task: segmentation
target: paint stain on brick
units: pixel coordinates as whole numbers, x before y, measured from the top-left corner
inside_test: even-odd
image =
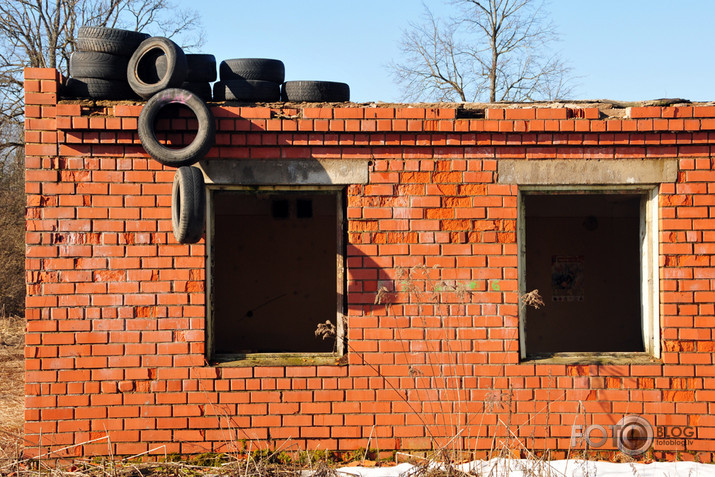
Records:
[[[427,183],[431,182],[430,177],[430,173],[426,172],[404,172],[401,174],[401,178],[400,182],[405,183]]]
[[[200,292],[204,291],[204,284],[203,282],[195,281],[187,281],[186,284],[185,288],[185,292],[190,292],[188,293],[196,292]]]
[[[463,231],[467,231],[471,229],[471,221],[467,219],[463,220],[440,220],[440,230],[447,231],[456,231],[458,230]]]
[[[156,316],[156,307],[152,306],[138,306],[134,308],[134,318],[152,318]]]
[[[637,382],[638,384],[638,388],[641,389],[654,389],[655,387],[655,380],[652,378],[638,378]]]
[[[349,225],[349,230],[352,231],[363,231],[361,232],[378,231],[378,221],[370,220],[365,220],[363,221],[351,221]]]
[[[61,233],[54,233],[50,235],[50,243],[53,245],[71,245],[94,244],[101,244],[101,233],[63,232]]]
[[[94,272],[94,282],[116,282],[125,281],[126,272],[121,270],[102,270]]]
[[[477,195],[486,195],[487,191],[487,186],[484,184],[463,184],[458,186],[458,190],[460,195],[474,196]]]
[[[442,203],[444,207],[454,208],[455,207],[470,207],[472,202],[471,197],[442,197]]]
[[[570,365],[566,367],[567,375],[570,376],[589,376],[590,374],[589,365]]]
[[[694,391],[683,391],[667,390],[663,390],[663,401],[666,402],[672,401],[675,402],[690,402],[694,401],[695,393]]]

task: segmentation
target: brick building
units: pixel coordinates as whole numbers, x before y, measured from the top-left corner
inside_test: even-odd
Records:
[[[710,461],[715,447],[715,367],[713,363],[715,311],[715,175],[711,149],[715,141],[715,105],[615,108],[604,105],[355,105],[210,105],[217,124],[216,145],[199,164],[207,183],[207,232],[198,245],[177,244],[171,229],[171,195],[174,169],[160,165],[143,150],[136,132],[141,103],[66,101],[58,97],[59,74],[50,68],[26,70],[27,310],[26,361],[26,439],[47,449],[83,444],[65,451],[77,455],[114,454],[227,451],[238,445],[349,450],[368,446],[384,450],[446,447],[486,451],[510,430],[530,449],[569,450],[573,426],[614,425],[625,415],[641,415],[660,431],[693,432],[685,443],[654,439],[653,449],[665,456],[682,449]],[[174,135],[191,130],[191,120],[179,115],[169,123]],[[545,306],[536,308],[519,299],[537,288]],[[337,326],[326,340],[313,333],[327,319]]]

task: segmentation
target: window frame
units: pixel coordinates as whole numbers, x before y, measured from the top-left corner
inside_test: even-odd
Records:
[[[518,190],[517,224],[518,267],[519,297],[527,293],[526,286],[526,214],[525,199],[526,195],[589,193],[597,194],[618,193],[636,193],[641,195],[639,227],[640,257],[641,327],[645,352],[593,353],[584,352],[572,353],[554,353],[545,359],[560,362],[618,362],[622,360],[629,362],[642,357],[646,362],[661,356],[659,289],[659,186],[655,184],[641,184],[635,185],[621,184],[599,185],[549,185],[519,185]],[[526,350],[526,307],[519,305],[519,347],[521,360],[539,359]]]
[[[346,187],[341,185],[227,185],[206,184],[206,305],[206,325],[205,356],[208,363],[220,366],[254,366],[289,365],[344,364],[342,359],[345,354],[346,322],[346,312],[345,307],[347,286],[345,282],[346,248],[346,235],[347,227],[345,221]],[[275,192],[333,192],[337,200],[337,217],[336,244],[337,248],[336,263],[337,280],[336,297],[336,348],[335,352],[312,352],[304,353],[296,352],[229,354],[215,354],[213,350],[215,317],[213,311],[215,292],[213,282],[215,261],[214,240],[215,227],[214,202],[215,193],[224,191]]]

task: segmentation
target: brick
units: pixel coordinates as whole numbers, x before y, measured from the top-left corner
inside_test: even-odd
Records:
[[[25,92],[25,101],[27,104],[40,105],[48,105],[57,104],[57,93],[41,93]]]
[[[59,75],[56,69],[52,68],[28,68],[30,67],[24,69],[24,78],[27,80],[58,80]]]
[[[310,119],[333,119],[333,109],[325,107],[326,108],[303,108],[302,111],[303,118]]]
[[[81,115],[81,106],[78,104],[58,104],[56,112],[57,116],[77,116]]]
[[[43,156],[52,156],[57,154],[57,146],[54,144],[25,144],[25,151],[27,155]]]
[[[657,118],[661,117],[661,107],[650,106],[652,107],[634,107],[630,108],[630,117],[635,119],[640,118],[651,118],[653,117]]]
[[[508,109],[504,110],[504,115],[505,119],[526,119],[524,120],[532,119],[536,119],[538,110],[531,108],[520,108],[518,109]]]

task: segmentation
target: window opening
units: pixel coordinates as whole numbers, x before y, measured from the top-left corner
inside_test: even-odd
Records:
[[[259,353],[341,353],[342,327],[343,249],[342,190],[254,190],[212,190],[211,284],[212,288],[210,354],[216,360],[229,360]],[[317,325],[327,320],[338,325],[335,339],[323,339],[315,334]]]
[[[520,231],[520,289],[522,293],[537,289],[547,305],[541,308],[521,307],[521,357],[551,356],[560,353],[617,353],[624,352],[657,354],[656,338],[658,317],[653,288],[657,286],[657,266],[653,266],[652,257],[658,245],[654,244],[653,221],[657,214],[656,192],[644,190],[521,190]]]

